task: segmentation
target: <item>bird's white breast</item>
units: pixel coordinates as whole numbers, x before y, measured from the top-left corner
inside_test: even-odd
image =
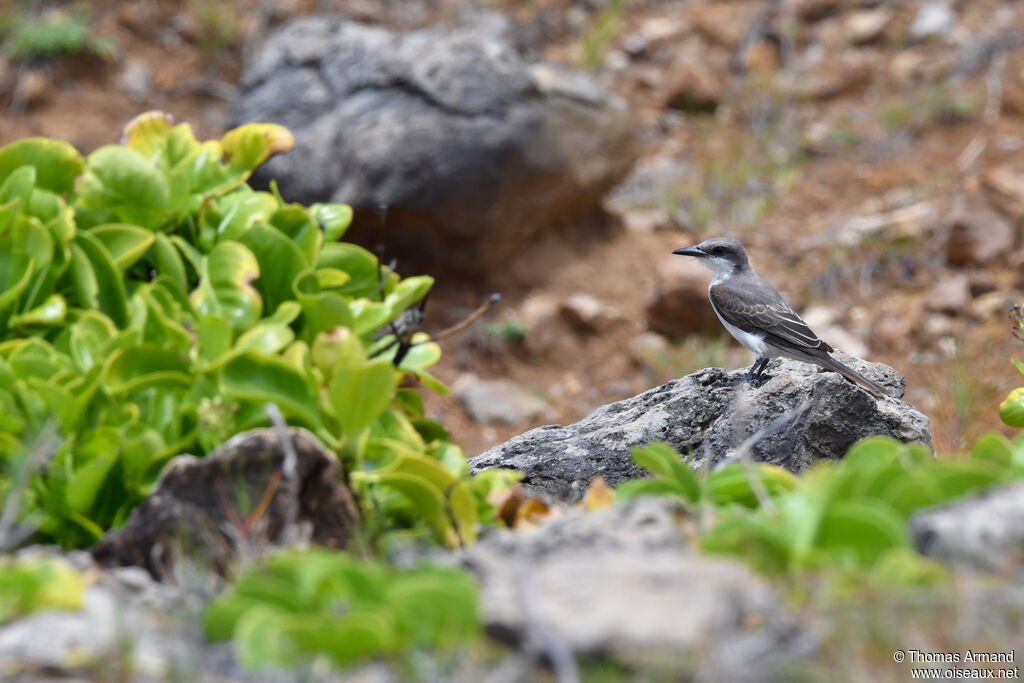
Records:
[[[726,321],[719,313],[712,302],[712,307],[716,314],[722,324],[732,336],[744,346],[754,352],[758,359],[766,357],[771,358],[775,357],[770,348],[765,342],[762,335],[751,334],[742,330]],[[709,287],[709,297],[710,295],[710,287],[720,282],[721,278],[717,272]]]

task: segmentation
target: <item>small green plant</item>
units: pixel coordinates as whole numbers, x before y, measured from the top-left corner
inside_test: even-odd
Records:
[[[75,3],[66,10],[51,10],[38,17],[31,17],[18,13],[12,14],[8,22],[6,43],[8,52],[13,59],[21,61],[38,60],[88,52],[109,59],[116,54],[117,44],[111,38],[96,36],[93,31],[89,7],[83,3]]]
[[[597,70],[603,65],[608,48],[619,32],[626,6],[626,0],[609,0],[608,4],[601,13],[593,27],[584,38],[582,48],[581,62],[583,67],[588,70]]]
[[[510,318],[496,323],[490,323],[485,327],[488,333],[509,342],[517,343],[521,342],[526,338],[528,331],[524,323],[519,320],[514,318]]]
[[[86,582],[83,576],[61,558],[35,557],[17,560],[8,557],[0,559],[0,624],[39,610],[48,609],[81,609],[83,602]]]
[[[243,665],[253,670],[273,665],[293,667],[313,657],[324,657],[339,669],[370,657],[400,656],[422,648],[449,649],[472,640],[480,633],[476,584],[464,569],[423,566],[398,570],[330,550],[285,551],[246,571],[229,592],[214,602],[204,614],[207,637],[215,641],[233,639]]]
[[[219,53],[234,47],[242,40],[244,32],[243,25],[243,18],[233,4],[227,3],[210,2],[203,0],[189,0],[186,7],[196,22],[197,28],[195,39],[197,45],[203,50],[210,53]]]

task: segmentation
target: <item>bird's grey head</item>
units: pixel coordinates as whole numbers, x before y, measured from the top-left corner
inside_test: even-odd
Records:
[[[717,237],[709,239],[693,246],[676,249],[673,254],[689,256],[698,258],[701,263],[715,272],[716,279],[749,268],[748,257],[742,244],[737,239]]]

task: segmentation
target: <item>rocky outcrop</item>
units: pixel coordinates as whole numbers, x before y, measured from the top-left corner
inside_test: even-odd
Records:
[[[1024,483],[993,489],[971,498],[917,513],[910,519],[909,528],[916,546],[921,553],[944,560],[991,570],[1017,570],[1019,578],[1024,579],[1021,569],[1024,558]]]
[[[630,448],[665,440],[682,453],[690,453],[696,464],[715,465],[755,434],[747,444],[754,460],[772,463],[798,473],[822,458],[840,458],[853,443],[869,435],[886,435],[905,441],[931,442],[928,418],[914,407],[896,398],[877,399],[833,372],[821,372],[815,366],[788,360],[774,360],[767,368],[768,379],[759,387],[743,382],[744,370],[728,372],[720,368],[708,368],[626,400],[604,406],[570,426],[546,426],[528,431],[469,460],[474,471],[497,467],[512,468],[524,472],[523,483],[535,490],[565,498],[583,489],[599,475],[612,485],[646,474],[631,461]],[[896,370],[881,364],[870,364],[839,353],[844,362],[902,396],[905,382]]]
[[[288,429],[290,445],[283,444],[275,429],[255,429],[231,438],[218,450],[202,459],[188,454],[175,457],[163,471],[155,491],[132,512],[125,527],[107,533],[91,552],[98,562],[106,567],[132,565],[145,568],[157,579],[173,578],[177,560],[189,554],[201,557],[220,571],[227,569],[241,546],[250,543],[262,546],[311,540],[323,546],[345,548],[356,530],[359,515],[350,491],[339,478],[340,463],[311,433],[302,429]],[[289,449],[294,449],[294,473],[284,465]]]
[[[602,88],[588,76],[548,63],[528,63],[512,48],[503,19],[487,14],[478,23],[455,29],[437,27],[404,34],[334,18],[316,17],[292,21],[274,33],[245,67],[233,116],[236,121],[270,121],[286,125],[296,136],[295,152],[272,160],[257,171],[257,183],[276,179],[285,198],[303,203],[329,200],[347,202],[364,215],[371,230],[379,224],[376,212],[386,208],[387,249],[421,265],[442,264],[445,270],[481,273],[506,259],[533,236],[595,209],[602,195],[628,171],[638,151],[625,102]]]
[[[701,555],[687,543],[678,521],[683,512],[667,499],[642,498],[625,505],[587,514],[576,510],[544,523],[533,531],[493,535],[464,552],[463,563],[480,577],[483,616],[490,634],[505,642],[521,643],[550,657],[603,654],[649,667],[661,662],[688,662],[689,679],[743,681],[774,680],[781,662],[798,657],[812,643],[784,610],[774,592],[738,561]]]

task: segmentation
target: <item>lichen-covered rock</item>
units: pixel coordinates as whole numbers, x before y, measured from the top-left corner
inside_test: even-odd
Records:
[[[549,63],[529,63],[514,50],[504,19],[490,15],[457,29],[438,27],[401,34],[336,18],[312,17],[291,21],[275,32],[244,67],[239,98],[233,107],[235,121],[270,121],[286,125],[296,136],[294,152],[268,161],[255,175],[257,183],[276,179],[285,198],[306,203],[330,200],[350,203],[357,211],[357,221],[376,231],[378,210],[386,208],[388,252],[421,265],[442,265],[445,270],[480,274],[501,263],[532,237],[595,209],[602,195],[630,169],[638,149],[626,104],[586,75]]]
[[[275,429],[256,429],[235,436],[208,457],[178,456],[165,468],[154,492],[133,511],[124,528],[107,533],[91,552],[98,562],[105,566],[133,565],[146,568],[157,580],[172,577],[176,559],[188,553],[204,558],[221,572],[229,566],[241,543],[270,545],[302,539],[330,547],[345,548],[355,532],[359,515],[350,490],[339,478],[340,463],[308,430],[288,429],[289,439],[295,453],[295,475],[291,483],[282,468],[286,453]]]
[[[894,397],[877,399],[833,372],[821,372],[817,367],[791,360],[775,360],[768,367],[769,378],[760,387],[743,382],[744,370],[728,372],[720,368],[708,368],[626,400],[603,406],[572,426],[539,426],[469,460],[474,471],[498,467],[518,469],[524,473],[523,483],[534,489],[564,498],[584,489],[598,475],[612,485],[646,474],[631,461],[630,448],[664,440],[683,453],[692,453],[693,463],[715,465],[758,431],[790,412],[793,418],[764,433],[749,446],[752,459],[774,464],[798,473],[823,458],[840,458],[855,441],[871,435],[887,435],[905,442],[931,443],[929,419],[914,407]],[[903,376],[886,365],[867,363],[842,354],[843,362],[902,396],[904,385]]]

